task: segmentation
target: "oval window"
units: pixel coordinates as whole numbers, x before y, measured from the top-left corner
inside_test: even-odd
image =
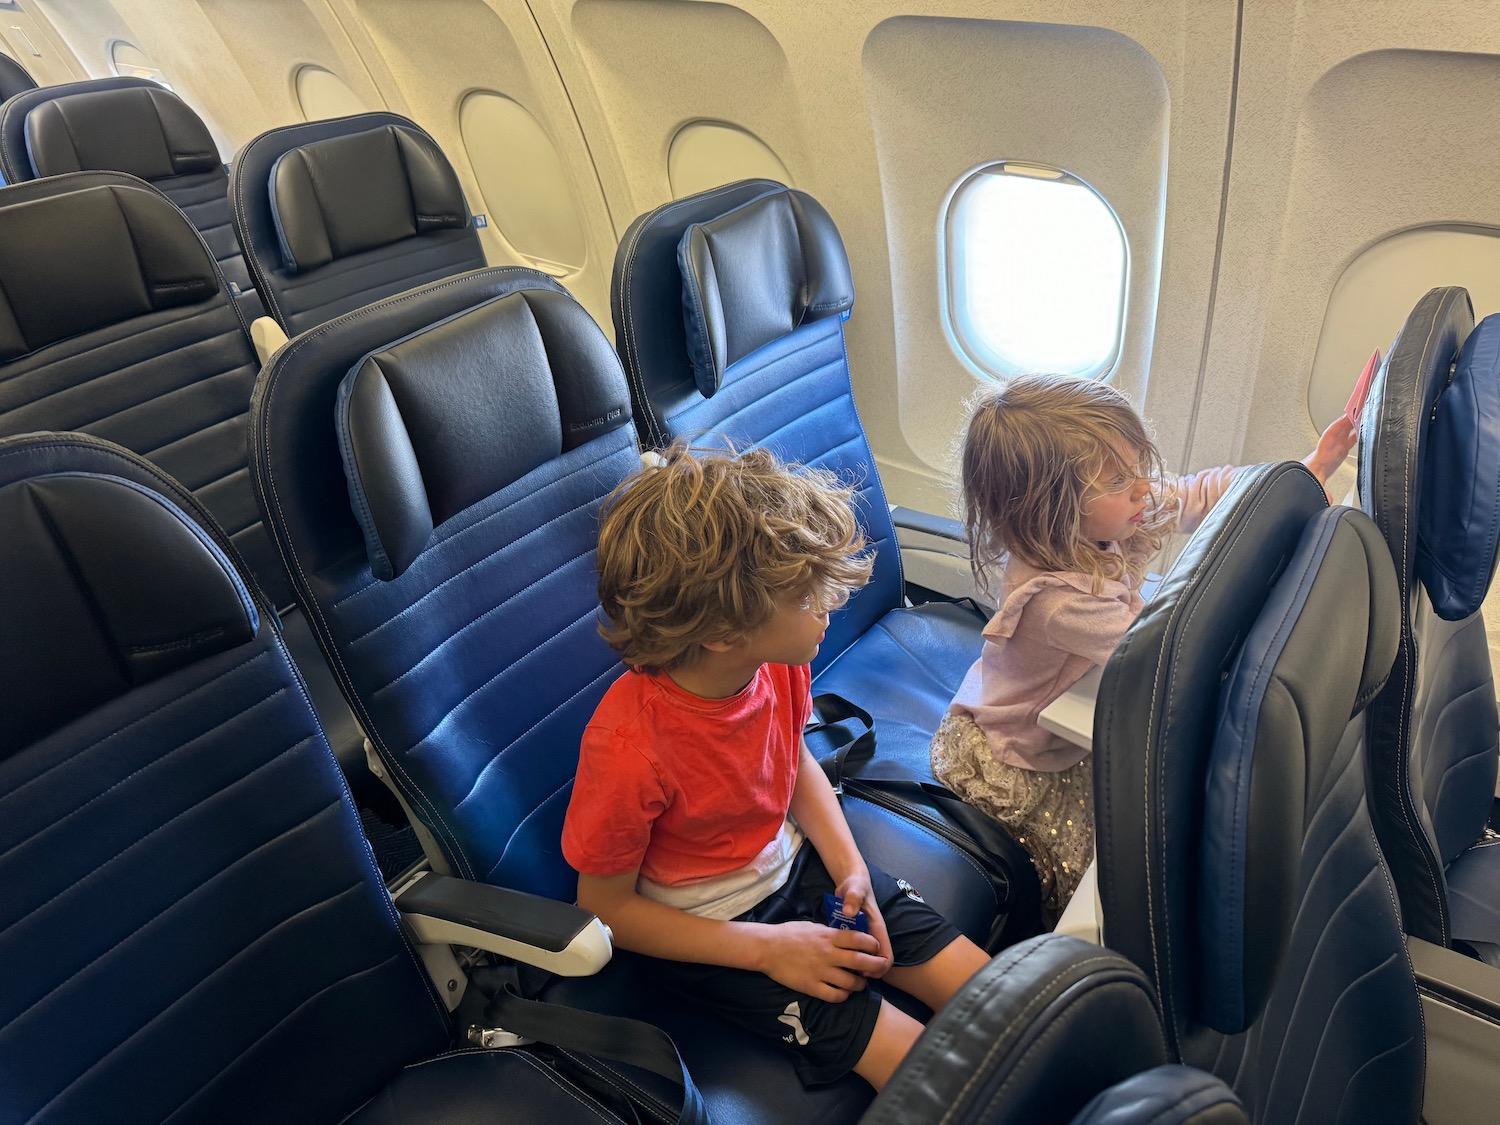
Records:
[[[668,155],[668,176],[673,197],[679,199],[711,188],[745,179],[758,178],[770,179],[791,186],[788,170],[775,152],[755,135],[730,124],[700,120],[683,126],[672,139]]]
[[[112,72],[117,76],[135,77],[150,80],[169,90],[173,89],[165,80],[161,71],[150,56],[134,45],[125,40],[113,40],[109,48]]]
[[[946,306],[949,333],[961,355],[985,374],[1003,376],[1039,371],[1095,377],[1108,374],[1119,356],[1127,293],[1128,251],[1124,230],[1112,208],[1090,185],[1065,171],[1043,165],[1006,161],[985,166],[964,177],[950,193],[944,223]]]
[[[526,109],[512,99],[491,91],[477,91],[466,96],[460,108],[460,131],[489,216],[507,243],[537,268],[559,277],[581,270],[587,261],[587,246],[583,224],[566,167],[544,128]]]
[[[369,108],[340,77],[321,67],[306,64],[297,71],[295,79],[295,90],[305,120],[312,121],[367,113]]]

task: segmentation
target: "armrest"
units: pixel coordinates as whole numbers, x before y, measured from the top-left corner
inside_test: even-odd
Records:
[[[286,333],[276,321],[265,315],[254,320],[250,327],[251,339],[262,365],[282,346],[289,342]]]
[[[1500,999],[1500,970],[1441,946],[1410,937],[1406,940],[1421,999],[1427,1038],[1427,1067],[1423,1119],[1431,1125],[1454,1125],[1493,1120],[1494,1108],[1500,1101]]]
[[[952,540],[961,545],[966,545],[967,539],[963,526],[958,520],[898,505],[891,508],[891,517],[896,529],[907,529],[938,538]]]
[[[509,889],[423,872],[395,894],[395,905],[419,942],[476,947],[565,976],[587,976],[599,971],[612,955],[612,936],[607,926],[591,913],[572,905]]]

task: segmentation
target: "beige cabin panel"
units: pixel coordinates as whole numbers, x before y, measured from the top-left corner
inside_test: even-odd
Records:
[[[299,77],[307,67],[316,67],[337,79],[352,95],[352,99],[338,95],[330,104],[357,104],[368,109],[403,109],[390,105],[377,88],[364,61],[330,7],[320,0],[198,0],[204,13],[229,48],[276,126],[307,120],[299,95]],[[325,95],[334,88],[324,80],[321,89]],[[309,88],[318,89],[316,76]]]
[[[1165,211],[1169,107],[1162,71],[1139,45],[1115,32],[1094,28],[970,20],[899,18],[876,27],[865,50],[865,75],[875,132],[890,247],[895,322],[903,327],[897,341],[900,422],[909,448],[935,472],[948,470],[955,425],[954,403],[968,398],[979,382],[945,332],[941,288],[931,283],[944,267],[935,228],[954,186],[972,173],[976,145],[988,160],[1011,159],[1055,166],[1085,181],[1111,206],[1126,234],[1130,272],[1123,338],[1116,371],[1124,387],[1140,387],[1150,367]],[[1024,260],[1005,267],[1025,271]]]
[[[371,106],[363,100],[337,75],[319,66],[308,64],[298,69],[294,75],[294,90],[304,120],[312,121],[360,114],[371,111]]]
[[[382,86],[407,105],[409,114],[430,132],[454,164],[473,210],[487,214],[489,225],[479,231],[489,262],[540,268],[557,277],[608,330],[608,285],[616,234],[589,151],[545,41],[524,6],[472,0],[337,0],[337,8],[352,33],[377,57]]]
[[[81,65],[74,52],[33,0],[25,4],[15,1],[0,9],[0,38],[4,51],[18,61],[39,84],[46,85],[62,83],[88,78],[87,70]]]
[[[778,156],[761,140],[749,131],[723,122],[709,121],[693,121],[683,126],[671,140],[667,160],[669,185],[674,198],[681,198],[743,179],[762,178],[790,184],[790,174]]]
[[[1142,73],[1155,67],[1152,128],[1165,131],[1148,142],[1153,170],[1126,174],[1133,183],[1150,178],[1158,230],[1144,237],[1172,248],[1141,256],[1132,230],[1131,253],[1146,281],[1132,276],[1131,367],[1116,377],[1132,392],[1145,397],[1175,463],[1184,445],[1189,415],[1180,380],[1194,381],[1202,358],[1224,170],[1236,10],[1235,0],[1199,0],[1124,6],[1101,0],[912,0],[831,0],[814,6],[783,0],[745,0],[737,5],[686,0],[533,0],[532,7],[570,92],[618,228],[674,195],[669,156],[674,137],[692,121],[718,122],[755,135],[783,163],[795,185],[819,197],[839,225],[853,268],[857,299],[847,330],[857,400],[892,501],[944,512],[950,505],[947,455],[977,379],[943,339],[936,247],[944,193],[964,172],[997,158],[1024,156],[992,148],[998,123],[966,91],[1004,91],[1023,128],[1035,123],[1048,142],[1023,158],[1065,168],[1076,124],[1056,113],[1046,97],[1010,76],[982,51],[962,48],[953,58],[882,59],[876,91],[869,71],[872,36],[885,21],[918,16],[968,20],[976,24],[1075,26],[1115,34],[1134,45]],[[939,192],[925,184],[930,170],[898,157],[884,160],[876,132],[900,118],[912,128],[911,143],[921,148],[930,134],[943,134],[955,164]],[[1153,374],[1165,370],[1175,393],[1146,387],[1146,358]],[[1100,75],[1074,72],[1084,84],[1113,93]],[[1137,300],[1150,280],[1154,313]],[[1136,149],[1139,141],[1121,142],[1109,150]]]
[[[1357,21],[1339,0],[1248,0],[1231,178],[1225,213],[1222,271],[1205,382],[1193,443],[1200,461],[1212,450],[1229,449],[1242,461],[1301,455],[1317,438],[1309,390],[1321,347],[1327,364],[1348,362],[1350,370],[1319,376],[1351,386],[1359,371],[1354,344],[1343,341],[1341,278],[1367,286],[1370,299],[1392,308],[1441,270],[1452,283],[1473,283],[1481,295],[1490,289],[1481,273],[1467,273],[1459,252],[1475,267],[1489,244],[1405,232],[1500,229],[1500,157],[1485,140],[1500,131],[1500,22],[1478,18],[1472,4],[1426,2],[1418,19],[1407,4],[1381,0],[1359,5]],[[1492,596],[1486,606],[1493,664],[1500,656],[1500,603]],[[1420,278],[1387,268],[1370,277],[1367,268],[1412,263],[1413,250],[1423,253]],[[1353,483],[1352,462],[1335,480],[1334,496]],[[1359,350],[1390,347],[1389,337],[1359,340]],[[1387,331],[1373,323],[1358,334]],[[1475,316],[1492,312],[1480,299]]]
[[[121,40],[149,56],[170,87],[204,119],[226,161],[243,142],[273,123],[229,47],[196,0],[37,0],[41,11],[71,48],[90,78],[109,77],[113,72],[112,46]]]
[[[472,163],[489,221],[516,254],[535,267],[562,279],[580,273],[588,263],[587,246],[583,222],[564,166],[548,134],[536,119],[516,102],[492,91],[474,91],[464,98],[460,111],[460,128],[466,154]]]
[[[1314,430],[1322,430],[1345,410],[1352,387],[1351,372],[1360,372],[1375,347],[1385,354],[1416,302],[1433,287],[1459,285],[1467,289],[1479,320],[1487,310],[1500,311],[1500,227],[1452,226],[1420,227],[1389,236],[1360,253],[1341,274],[1332,291],[1319,335],[1306,399]]]

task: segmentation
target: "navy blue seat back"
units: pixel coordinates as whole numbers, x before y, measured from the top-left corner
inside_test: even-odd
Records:
[[[228,281],[239,290],[249,319],[262,314],[229,218],[228,176],[216,146],[203,120],[175,94],[148,79],[117,77],[42,87],[8,100],[0,111],[0,170],[7,184],[78,171],[118,171],[148,181],[181,208],[202,235]]]
[[[234,228],[246,254],[248,269],[269,312],[290,336],[387,296],[486,265],[456,173],[432,138],[406,117],[381,112],[287,126],[260,134],[237,154],[231,166],[230,189]]]
[[[404,940],[333,759],[269,611],[237,575],[231,546],[196,499],[153,466],[117,447],[80,435],[43,434],[0,441],[0,677],[0,976],[0,1119],[32,1121],[340,1121],[383,1087],[408,1062],[448,1044],[447,1015]]]
[[[858,485],[857,511],[877,558],[872,580],[832,620],[816,662],[814,691],[839,695],[870,710],[879,732],[879,753],[854,772],[930,783],[929,742],[943,714],[982,647],[981,619],[961,607],[936,601],[905,609],[904,575],[889,506],[854,401],[843,328],[854,298],[848,261],[832,219],[811,197],[770,181],[749,179],[667,204],[635,221],[621,242],[614,269],[611,306],[638,427],[648,443],[659,446],[681,437],[768,447],[787,460],[828,468]]]
[[[293,600],[285,569],[261,522],[248,473],[246,445],[248,404],[259,364],[242,316],[201,236],[180,211],[147,184],[126,174],[70,173],[0,190],[0,281],[9,320],[9,338],[0,340],[0,436],[43,430],[73,430],[104,437],[147,457],[192,489],[228,533],[273,606],[284,610]],[[381,808],[391,800],[365,773],[361,734],[331,681],[303,623],[296,614],[287,616],[285,637],[310,680],[325,729],[363,802]]]
[[[855,298],[842,240],[825,210],[808,195],[767,180],[749,180],[675,201],[637,219],[623,237],[613,271],[612,310],[638,427],[647,443],[660,447],[680,437],[719,434],[742,446],[764,445],[786,460],[827,468],[858,484],[858,514],[878,557],[871,581],[832,621],[813,671],[825,669],[888,612],[903,603],[903,577],[888,505],[854,402],[842,325]]]
[[[1500,535],[1500,317],[1488,317],[1475,328],[1467,292],[1451,287],[1430,290],[1409,315],[1371,391],[1361,422],[1359,485],[1362,505],[1379,526],[1395,562],[1401,609],[1401,643],[1389,683],[1367,714],[1377,829],[1395,877],[1408,932],[1439,945],[1461,940],[1500,944],[1500,857],[1489,848],[1473,850],[1490,817],[1500,751],[1495,690],[1481,605],[1491,582]]]
[[[575,877],[561,857],[559,839],[583,727],[622,665],[597,634],[594,547],[600,501],[640,463],[622,374],[603,332],[555,282],[531,270],[493,269],[438,283],[364,309],[304,334],[272,360],[256,387],[251,448],[257,488],[310,620],[347,696],[409,805],[434,836],[447,864],[458,874],[571,901]],[[581,380],[562,394],[545,374],[565,369]]]
[[[1136,965],[1121,956],[1065,935],[1047,934],[1008,948],[977,973],[954,1000],[931,1020],[917,1048],[908,1055],[863,1120],[861,1125],[904,1125],[916,1121],[1011,1122],[1046,1125],[1245,1125],[1241,1104],[1220,1080],[1191,1068],[1168,1065],[1154,989]]]
[[[258,364],[245,323],[204,240],[177,208],[140,180],[118,173],[88,172],[29,182],[0,190],[0,282],[6,306],[0,338],[0,436],[39,430],[78,430],[114,441],[148,457],[195,492],[229,533],[276,606],[291,601],[283,571],[261,524],[246,470],[245,417]]]
[[[0,54],[0,102],[37,87],[37,82],[19,62],[7,55]]]
[[[1181,1061],[1211,1070],[1230,1083],[1257,1123],[1415,1122],[1420,1114],[1425,1061],[1421,1013],[1390,877],[1376,843],[1369,815],[1361,711],[1385,680],[1397,643],[1395,584],[1388,555],[1371,521],[1351,508],[1328,509],[1320,487],[1300,465],[1283,463],[1245,472],[1208,517],[1104,670],[1095,719],[1099,875],[1108,943],[1146,970],[1161,997],[1168,1046]]]
[[[576,894],[576,877],[561,856],[560,837],[584,725],[622,665],[597,633],[597,515],[604,498],[640,465],[624,375],[600,328],[555,282],[531,270],[493,268],[381,301],[302,334],[274,357],[256,386],[251,447],[259,496],[322,646],[374,744],[445,864],[460,874],[566,900]],[[713,1113],[756,1122],[853,1121],[870,1101],[870,1088],[854,1076],[805,1092],[783,1052],[651,987],[630,958],[619,958],[597,978],[554,981],[549,997],[657,1022],[676,1039]],[[849,802],[849,820],[871,862],[907,876],[964,931],[983,941],[1003,908],[988,880],[938,833],[906,823],[870,802]]]

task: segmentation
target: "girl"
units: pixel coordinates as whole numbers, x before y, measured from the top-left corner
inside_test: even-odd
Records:
[[[932,741],[931,760],[936,777],[961,797],[1004,823],[1033,857],[1041,882],[1045,910],[1054,920],[1069,900],[1094,850],[1092,770],[1089,752],[1040,728],[1037,715],[1095,664],[1103,664],[1143,606],[1139,585],[1148,562],[1171,532],[1192,532],[1239,471],[1229,465],[1178,478],[1162,472],[1160,456],[1139,416],[1120,392],[1097,380],[1029,374],[979,396],[961,451],[965,521],[976,582],[998,596],[981,655],[969,671]],[[1304,463],[1324,484],[1353,447],[1357,431],[1342,417],[1328,428]]]

